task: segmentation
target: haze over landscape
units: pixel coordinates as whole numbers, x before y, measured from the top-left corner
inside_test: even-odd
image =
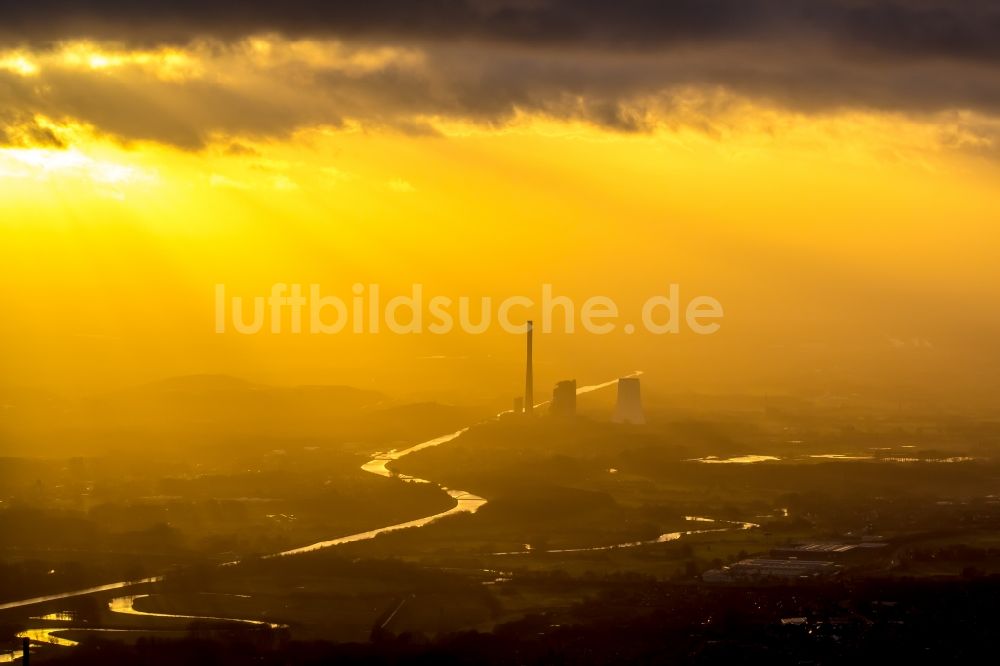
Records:
[[[704,0],[700,1],[428,0],[414,3],[42,1],[4,4],[0,24],[0,623],[0,661],[21,659],[26,637],[34,660],[67,663],[714,663],[739,657],[831,664],[886,654],[961,662],[987,643],[1000,567],[1000,312],[993,302],[1000,279],[1000,8],[991,0]]]

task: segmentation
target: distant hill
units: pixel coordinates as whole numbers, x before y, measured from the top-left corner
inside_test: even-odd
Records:
[[[257,387],[266,388],[262,386],[241,378],[219,374],[193,374],[166,378],[124,390],[132,393],[141,392],[157,393],[170,392],[206,392],[236,390],[251,390]]]
[[[0,392],[0,433],[10,454],[52,454],[114,448],[139,442],[168,444],[177,447],[193,444],[289,438],[306,438],[380,444],[407,441],[460,427],[476,417],[464,409],[435,403],[403,404],[377,391],[338,385],[269,386],[226,375],[190,375],[170,378],[77,400],[62,399],[43,392]]]

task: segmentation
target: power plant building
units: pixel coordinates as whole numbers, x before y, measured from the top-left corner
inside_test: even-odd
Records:
[[[571,417],[576,415],[576,395],[577,385],[576,380],[565,380],[557,383],[554,388],[550,405],[550,413],[554,416]]]

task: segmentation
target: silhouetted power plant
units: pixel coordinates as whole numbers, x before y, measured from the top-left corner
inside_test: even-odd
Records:
[[[618,379],[617,394],[617,401],[613,421],[617,423],[644,424],[645,420],[642,408],[640,392],[640,383],[638,377],[626,377]]]
[[[554,388],[550,405],[550,413],[555,416],[571,417],[576,415],[576,398],[577,384],[576,380],[565,380],[557,383]]]
[[[613,418],[615,423],[644,424],[645,420],[641,402],[639,378],[635,377],[627,377],[618,379],[617,388],[617,402]],[[510,414],[514,416],[532,416],[534,411],[533,382],[533,321],[528,319],[526,327],[526,360],[524,397],[514,397]],[[574,417],[577,413],[577,381],[573,379],[558,381],[553,389],[552,396],[548,411],[551,416],[564,417]]]

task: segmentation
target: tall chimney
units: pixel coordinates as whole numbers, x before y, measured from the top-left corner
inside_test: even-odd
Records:
[[[525,384],[524,405],[524,411],[526,415],[532,415],[533,411],[533,359],[532,355],[533,321],[529,320],[527,323],[527,347],[526,370]]]

